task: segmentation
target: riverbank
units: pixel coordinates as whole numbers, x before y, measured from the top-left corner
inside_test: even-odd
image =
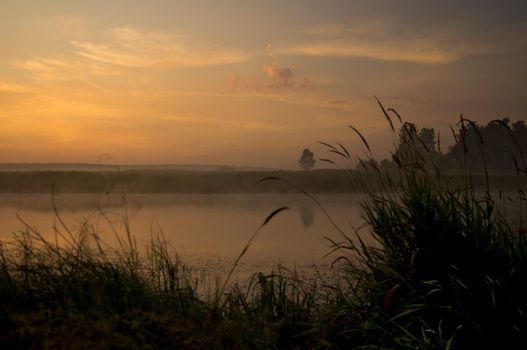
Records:
[[[95,171],[8,171],[0,172],[0,193],[8,193],[21,194],[25,193],[46,194],[53,193],[130,194],[157,194],[170,193],[193,194],[282,193],[300,193],[304,191],[311,193],[354,193],[362,191],[351,178],[363,175],[356,170],[324,170],[307,171],[198,171],[130,170],[117,172]],[[494,191],[515,192],[527,186],[527,177],[519,176],[512,172],[501,172],[488,175],[488,182]],[[442,180],[455,185],[463,186],[463,176],[459,174],[442,174]],[[472,185],[478,189],[485,189],[487,177],[483,174],[472,176]],[[371,188],[378,186],[377,176],[364,176],[364,182]],[[390,175],[393,179],[399,176],[398,170],[389,170]],[[261,182],[266,178],[276,178],[280,180]]]

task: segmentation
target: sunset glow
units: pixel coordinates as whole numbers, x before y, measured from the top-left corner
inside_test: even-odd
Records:
[[[75,162],[96,163],[105,154],[120,164],[179,163],[247,165],[280,168],[296,168],[301,150],[309,146],[317,152],[316,141],[341,141],[354,152],[361,152],[361,146],[345,126],[352,124],[362,130],[374,146],[374,153],[384,158],[391,143],[387,126],[374,98],[378,96],[386,105],[396,108],[406,119],[422,126],[434,127],[445,135],[461,113],[474,120],[485,122],[498,117],[525,118],[527,69],[527,26],[525,1],[508,2],[506,6],[493,1],[464,2],[386,1],[373,5],[366,1],[265,1],[138,1],[19,1],[3,0],[0,7],[0,162]]]

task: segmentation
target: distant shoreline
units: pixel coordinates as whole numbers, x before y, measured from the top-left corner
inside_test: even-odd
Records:
[[[135,194],[227,194],[250,193],[300,193],[304,191],[311,193],[354,193],[358,191],[351,175],[356,171],[338,170],[288,171],[282,170],[252,171],[217,171],[163,170],[82,171],[36,171],[0,171],[0,193],[11,194],[48,194],[52,193],[87,194],[118,194],[122,193]],[[493,190],[513,192],[526,187],[527,177],[514,175],[513,171],[489,174],[489,182]],[[486,185],[485,176],[481,173],[471,177],[476,189],[483,189]],[[463,178],[458,174],[446,175],[445,180],[457,186],[462,186]],[[371,184],[367,185],[372,188],[377,185],[371,175]],[[273,178],[272,180],[261,182],[265,178]],[[395,177],[397,172],[393,171]]]
[[[213,164],[172,164],[168,163],[152,164],[122,164],[76,163],[0,163],[0,172],[7,171],[84,171],[93,172],[104,171],[108,172],[136,170],[139,171],[155,171],[159,170],[166,171],[268,171],[276,169],[262,167],[240,166]]]

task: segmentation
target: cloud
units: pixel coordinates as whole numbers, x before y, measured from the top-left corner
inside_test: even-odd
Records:
[[[291,87],[294,83],[292,80],[293,76],[293,72],[290,68],[284,67],[280,68],[275,64],[271,65],[264,65],[262,68],[263,72],[265,73],[267,77],[269,82],[276,88],[287,88]]]
[[[118,27],[110,30],[108,40],[102,43],[82,41],[72,41],[71,43],[78,55],[93,60],[128,67],[175,67],[179,66],[196,67],[220,65],[243,62],[248,60],[248,55],[241,50],[219,47],[195,42],[184,36],[168,32],[153,31],[149,32],[129,27]]]
[[[20,84],[16,84],[0,81],[0,92],[5,93],[26,93],[30,92],[30,89],[26,86]]]
[[[402,23],[389,18],[371,19],[366,18],[347,25],[340,23],[322,23],[305,29],[308,38],[299,43],[294,43],[273,49],[276,54],[328,57],[360,57],[378,60],[406,62],[428,64],[446,64],[472,56],[504,53],[527,45],[527,39],[523,34],[527,28],[527,23],[504,23],[491,30],[486,28],[479,23],[477,18],[460,21],[451,20],[444,23],[425,26],[420,26],[415,23]]]
[[[36,57],[13,63],[15,67],[20,68],[30,73],[35,80],[42,82],[65,82],[75,80],[93,84],[98,78],[115,76],[122,76],[122,73],[116,68],[104,63],[90,60],[82,57],[67,55],[61,55],[52,57]]]
[[[310,56],[341,57],[361,57],[379,60],[402,61],[417,63],[438,64],[451,62],[466,56],[471,52],[461,49],[445,49],[431,45],[427,40],[414,40],[406,42],[368,42],[348,40],[349,41],[329,41],[296,45],[285,48],[281,50],[282,54]]]
[[[68,70],[72,68],[74,64],[70,59],[64,57],[44,58],[34,58],[25,60],[16,64],[19,67],[25,70],[40,74],[53,73],[59,71],[63,71]]]
[[[311,77],[295,78],[294,68],[290,67],[281,67],[277,65],[277,62],[269,65],[267,64],[263,65],[262,70],[266,77],[250,78],[245,78],[235,75],[230,77],[229,82],[231,91],[240,90],[251,92],[266,93],[270,93],[284,91],[299,91],[311,88],[313,84]]]
[[[288,80],[293,77],[293,73],[291,69],[286,67],[280,68],[275,65],[277,64],[272,64],[274,65],[264,65],[262,69],[270,80]]]

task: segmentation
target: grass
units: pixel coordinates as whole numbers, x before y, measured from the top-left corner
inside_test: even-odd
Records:
[[[198,296],[198,287],[185,266],[170,252],[162,236],[153,236],[150,244],[140,251],[131,239],[123,238],[118,249],[106,248],[88,225],[78,232],[70,232],[65,225],[57,227],[55,242],[50,242],[28,225],[25,231],[18,233],[13,241],[1,243],[0,251],[0,343],[10,348],[205,348],[275,348],[296,342],[310,343],[310,321],[316,309],[318,295],[314,285],[304,285],[302,278],[279,267],[272,275],[254,274],[246,288],[225,283],[212,299],[206,300]],[[275,211],[263,222],[262,227],[279,212]],[[244,251],[250,247],[250,240]]]
[[[349,332],[350,343],[357,337],[365,345],[381,344],[389,348],[464,348],[518,348],[525,344],[527,301],[527,266],[525,236],[513,234],[509,224],[495,211],[491,198],[482,199],[470,192],[450,191],[425,176],[409,176],[401,193],[395,198],[382,194],[372,195],[364,209],[370,232],[378,243],[378,248],[359,246],[353,240],[338,244],[345,249],[353,250],[359,257],[361,282],[356,284],[356,273],[349,272],[355,291],[348,307],[359,313],[354,317],[360,320],[360,327],[343,329],[342,333]]]
[[[0,247],[0,342],[8,348],[121,348],[286,349],[295,348],[422,349],[525,348],[527,343],[527,247],[522,217],[513,224],[498,210],[500,198],[493,198],[488,190],[474,183],[473,169],[465,165],[462,179],[451,181],[437,169],[423,166],[427,154],[398,155],[398,170],[387,172],[368,160],[358,160],[361,171],[350,171],[348,180],[361,192],[365,225],[349,234],[334,224],[342,236],[340,241],[331,241],[336,266],[342,270],[341,279],[308,283],[302,276],[279,266],[269,276],[256,272],[244,287],[229,282],[229,278],[264,225],[285,208],[278,208],[267,217],[245,245],[223,285],[208,299],[199,296],[198,287],[184,264],[171,252],[161,234],[153,235],[148,247],[139,250],[130,234],[122,239],[118,250],[104,246],[93,229],[86,225],[78,232],[70,232],[65,224],[57,227],[55,242],[47,241],[29,225],[10,242],[3,242]],[[343,146],[326,144],[349,163],[351,156]],[[372,235],[376,244],[366,246],[363,235]],[[263,181],[278,180],[272,174]],[[390,111],[381,106],[388,119]],[[370,150],[366,140],[354,129]],[[317,205],[316,197],[306,193]],[[285,180],[287,186],[295,181]]]
[[[333,242],[336,249],[349,252],[357,258],[349,264],[349,286],[353,293],[342,293],[340,298],[346,304],[341,309],[353,311],[339,322],[339,346],[344,347],[424,349],[451,348],[463,349],[474,348],[524,348],[527,344],[527,245],[522,218],[516,230],[497,209],[499,205],[490,193],[489,185],[476,187],[472,174],[474,170],[465,164],[462,170],[464,177],[462,183],[455,183],[440,171],[440,163],[430,168],[432,154],[421,151],[410,143],[405,145],[406,154],[398,154],[399,173],[396,177],[383,171],[373,162],[360,161],[364,171],[377,180],[376,186],[372,186],[364,174],[352,174],[357,185],[362,188],[364,216],[368,232],[377,243],[372,246],[365,246],[358,231],[356,237],[343,237],[343,242]],[[524,197],[520,197],[517,204],[520,208]],[[462,119],[461,129],[466,121]]]

